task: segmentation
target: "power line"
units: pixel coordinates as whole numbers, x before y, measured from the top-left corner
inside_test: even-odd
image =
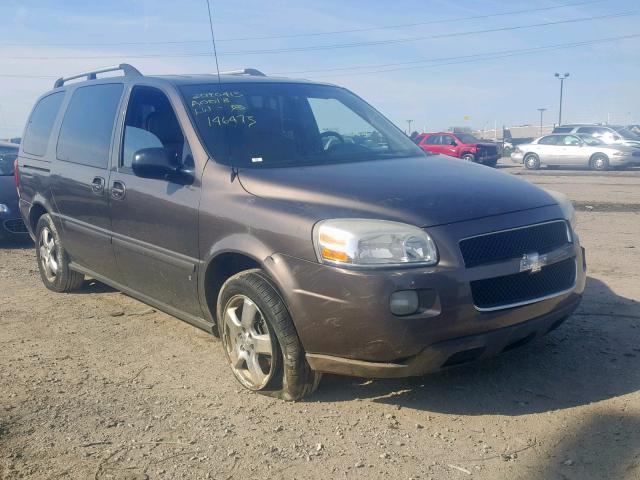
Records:
[[[571,43],[573,44],[559,44],[559,45],[509,51],[499,52],[482,56],[478,55],[478,58],[464,59],[456,61],[448,61],[426,65],[388,69],[374,70],[370,71],[329,75],[314,76],[313,78],[331,78],[343,76],[352,76],[367,75],[390,72],[438,67],[447,65],[475,63],[481,61],[498,59],[563,49],[572,48],[589,45],[633,38],[639,38],[640,34],[636,34],[619,37],[613,37],[608,39]]]
[[[427,21],[410,23],[369,27],[352,29],[305,33],[255,36],[216,39],[217,43],[258,40],[279,39],[324,36],[375,31],[402,28],[450,23],[514,15],[547,11],[563,8],[581,6],[600,2],[604,0],[590,0],[551,6],[514,10],[496,13]],[[83,43],[82,46],[123,46],[146,45],[168,45],[209,43],[209,40],[177,40],[155,41],[121,42],[107,42]],[[3,43],[2,46],[77,46],[77,43],[55,43],[47,42],[25,43],[14,43]]]
[[[486,57],[494,55],[499,55],[517,53],[533,53],[542,50],[551,50],[611,42],[640,37],[640,33],[621,36],[609,37],[578,42],[572,42],[519,49],[512,49],[489,52],[446,57],[437,57],[429,59],[423,59],[404,62],[398,62],[383,64],[360,65],[345,67],[338,67],[321,69],[290,71],[276,72],[272,72],[271,75],[287,75],[311,73],[319,73],[354,70],[369,69],[376,69],[388,67],[423,64],[424,63],[436,63],[445,61],[473,59],[477,57]]]
[[[232,51],[224,52],[224,55],[236,55],[269,54],[303,52],[337,49],[395,44],[434,39],[467,36],[478,34],[490,33],[508,31],[558,25],[613,18],[617,18],[637,15],[636,11],[629,11],[599,16],[587,17],[582,18],[532,24],[485,29],[424,36],[408,37],[396,39],[324,45],[304,47],[273,49]]]
[[[637,15],[636,10],[605,15],[533,24],[494,28],[433,35],[363,42],[323,45],[291,48],[219,52],[219,56],[287,53],[316,51],[379,45],[396,44],[423,40],[467,36],[481,34],[534,28],[614,18],[618,18]],[[210,56],[212,52],[203,52],[187,54],[152,54],[130,55],[125,54],[115,55],[69,56],[4,56],[0,57],[15,60],[81,60],[135,58],[176,58]]]
[[[352,66],[293,72],[276,72],[271,75],[286,75],[294,73],[302,73],[317,72],[321,73],[347,70],[352,69],[378,69],[370,71],[331,75],[315,76],[315,78],[346,76],[369,75],[373,73],[379,73],[426,68],[457,64],[475,63],[481,61],[503,58],[577,47],[637,38],[640,38],[640,33],[575,42],[540,46],[521,49],[514,49],[456,56],[425,59],[408,62],[401,62],[385,64]],[[59,75],[34,75],[0,74],[0,77],[21,78],[40,78],[44,79],[59,78]],[[430,65],[421,65],[387,69],[381,69],[384,67],[410,65],[430,62]]]

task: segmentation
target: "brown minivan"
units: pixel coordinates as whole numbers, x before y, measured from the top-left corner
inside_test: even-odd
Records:
[[[42,282],[53,291],[66,292],[81,287],[87,275],[221,337],[234,376],[247,388],[295,400],[315,390],[322,372],[369,377],[396,377],[420,375],[503,352],[527,343],[557,327],[578,307],[585,284],[585,259],[574,229],[574,210],[566,198],[485,166],[425,154],[393,124],[356,95],[338,86],[267,77],[255,70],[209,75],[142,76],[134,67],[125,64],[56,81],[54,88],[37,101],[25,130],[17,165],[21,212],[34,239]],[[121,69],[123,76],[98,78],[98,74]]]

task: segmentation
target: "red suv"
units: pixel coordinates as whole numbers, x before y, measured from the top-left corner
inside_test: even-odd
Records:
[[[414,140],[417,145],[425,151],[438,154],[442,154],[459,158],[466,160],[484,164],[490,166],[495,166],[500,156],[498,146],[492,143],[482,143],[471,134],[463,133],[439,132],[441,133],[424,133],[417,136]]]

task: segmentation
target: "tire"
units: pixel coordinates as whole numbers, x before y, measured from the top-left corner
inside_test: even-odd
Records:
[[[483,164],[489,167],[495,168],[498,162],[498,159],[494,159],[486,162]]]
[[[461,156],[461,159],[467,161],[471,162],[475,162],[475,156],[471,153],[466,153]]]
[[[36,229],[36,254],[39,271],[43,284],[50,290],[60,293],[70,292],[81,288],[84,281],[84,275],[70,269],[68,256],[63,246],[59,235],[50,215],[46,213],[39,218]]]
[[[538,156],[535,154],[531,153],[524,156],[523,162],[525,167],[526,168],[530,170],[536,170],[540,168],[540,160]]]
[[[592,170],[599,171],[605,171],[609,169],[609,161],[606,155],[602,154],[596,154],[592,156],[590,162],[590,166]]]
[[[217,318],[224,351],[234,376],[245,388],[289,401],[299,400],[315,391],[322,375],[311,370],[305,358],[305,353],[285,304],[275,286],[259,268],[238,273],[227,280],[220,290],[217,305]]]

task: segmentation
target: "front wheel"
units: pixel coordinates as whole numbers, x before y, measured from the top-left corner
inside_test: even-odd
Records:
[[[79,289],[83,285],[84,279],[84,275],[70,269],[68,255],[64,249],[59,235],[51,217],[49,214],[44,214],[39,219],[36,229],[36,253],[40,275],[43,283],[49,289],[59,293],[68,292]]]
[[[539,157],[535,154],[529,154],[525,156],[524,161],[525,168],[526,168],[530,170],[536,170],[540,168],[540,161]]]
[[[462,155],[461,159],[467,161],[471,162],[475,162],[475,156],[471,153],[466,153]]]
[[[605,171],[609,169],[609,162],[607,157],[603,154],[595,154],[591,160],[590,165],[593,170],[600,171]]]
[[[305,358],[305,353],[285,304],[274,285],[260,269],[254,269],[238,273],[225,282],[220,292],[217,307],[217,317],[225,354],[236,379],[247,389],[269,394],[285,400],[298,400],[311,393],[317,388],[321,375],[311,370]]]

